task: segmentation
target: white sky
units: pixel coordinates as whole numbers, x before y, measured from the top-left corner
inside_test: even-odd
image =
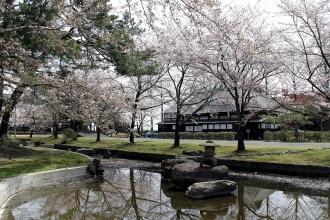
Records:
[[[277,4],[278,0],[222,0],[220,1],[224,3],[222,4],[234,3],[232,4],[244,5],[248,4],[252,5],[259,4],[261,8],[265,8],[268,11],[275,11],[276,9],[276,2]],[[114,6],[116,7],[121,6],[126,4],[126,1],[124,0],[110,0],[110,3]]]
[[[252,6],[258,4],[259,7],[261,11],[266,10],[264,11],[269,12],[269,16],[272,17],[277,17],[273,20],[278,21],[276,20],[281,20],[284,18],[278,18],[278,16],[275,16],[275,13],[279,11],[278,6],[277,8],[277,3],[279,3],[279,0],[221,0],[221,2],[225,5],[229,4],[236,5],[245,5],[249,4]],[[113,5],[116,12],[123,11],[125,11],[125,7],[122,6],[126,5],[126,0],[110,0],[110,3]],[[134,2],[134,0],[129,0],[132,2]]]

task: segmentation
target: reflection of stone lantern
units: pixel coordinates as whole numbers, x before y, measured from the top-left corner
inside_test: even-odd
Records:
[[[203,158],[201,158],[200,167],[203,167],[203,164],[209,165],[211,167],[217,166],[217,159],[214,157],[215,153],[215,147],[219,147],[221,145],[216,144],[212,141],[209,140],[204,143],[202,143],[198,146],[204,146],[205,150],[205,154]]]

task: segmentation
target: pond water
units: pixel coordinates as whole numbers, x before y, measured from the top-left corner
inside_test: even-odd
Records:
[[[328,219],[330,215],[330,195],[312,195],[307,192],[297,191],[286,189],[280,189],[275,186],[271,187],[262,187],[257,183],[238,181],[238,189],[233,195],[217,198],[202,200],[187,199],[181,191],[174,190],[170,184],[161,182],[161,174],[139,170],[119,169],[117,170],[106,170],[104,180],[91,183],[81,184],[64,187],[54,187],[43,189],[25,191],[12,197],[5,211],[5,219],[11,220],[32,219],[102,219],[150,219],[154,220],[163,219],[245,219]]]

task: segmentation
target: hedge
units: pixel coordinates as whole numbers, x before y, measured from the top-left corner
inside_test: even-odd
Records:
[[[208,139],[213,140],[235,140],[235,133],[233,132],[208,132],[210,133],[202,132],[180,132],[180,139],[191,139],[204,140]],[[162,132],[158,133],[158,138],[165,139],[174,139],[174,132]]]
[[[313,141],[318,142],[329,142],[330,140],[330,133],[329,131],[323,132],[325,131],[300,131],[299,130],[297,139],[295,136],[295,132],[293,131],[281,130],[276,132],[272,131],[265,131],[264,136],[264,140],[267,141],[272,141],[293,142],[309,142]]]

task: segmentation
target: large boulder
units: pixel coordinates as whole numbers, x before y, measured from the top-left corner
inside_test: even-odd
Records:
[[[236,204],[237,202],[237,198],[235,195],[231,195],[219,197],[212,198],[205,200],[191,199],[185,196],[185,194],[180,191],[173,190],[173,186],[172,186],[168,184],[162,184],[161,187],[164,194],[169,198],[170,198],[171,203],[171,207],[176,210],[190,209],[201,210],[205,214],[210,214],[220,217],[218,216],[223,216],[227,215],[228,211],[228,207],[229,207]]]
[[[225,195],[230,194],[237,189],[237,185],[235,182],[226,180],[219,180],[215,181],[211,181],[195,183],[187,188],[185,195],[188,197],[196,199],[202,199],[206,198],[222,196]]]
[[[175,159],[167,159],[162,161],[161,163],[162,171],[161,173],[163,177],[164,178],[168,179],[171,178],[171,171],[173,167],[177,164],[188,163],[190,163],[195,162],[186,158],[177,158]]]
[[[186,188],[192,184],[194,183],[201,182],[216,180],[221,180],[227,177],[228,175],[229,170],[227,166],[223,165],[214,167],[200,167],[200,163],[186,163],[178,164],[174,165],[174,166],[171,171],[171,181],[177,186],[181,187]]]

